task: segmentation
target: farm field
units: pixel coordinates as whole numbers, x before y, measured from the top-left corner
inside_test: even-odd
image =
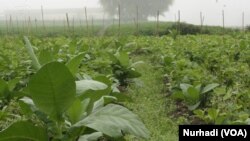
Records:
[[[48,140],[63,140],[67,141],[76,140],[88,141],[93,140],[128,140],[173,141],[178,140],[178,124],[239,124],[250,125],[250,119],[250,86],[250,33],[232,32],[224,35],[177,35],[171,34],[163,36],[97,36],[89,37],[56,35],[51,37],[31,36],[26,37],[15,35],[1,35],[0,42],[0,131],[0,140],[9,141],[15,134],[14,139],[20,137],[24,140],[34,140],[34,135],[39,135],[39,141]],[[25,131],[33,132],[32,135]]]

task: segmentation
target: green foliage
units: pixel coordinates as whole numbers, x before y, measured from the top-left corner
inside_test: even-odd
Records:
[[[84,135],[79,138],[78,141],[95,141],[101,138],[103,135],[101,132],[95,132],[95,133]]]
[[[86,91],[91,90],[97,91],[98,90],[104,90],[108,88],[109,87],[105,84],[101,82],[93,80],[82,80],[80,81],[76,81],[76,94],[79,96],[85,93]]]
[[[86,118],[80,121],[73,126],[86,126],[96,130],[102,132],[107,135],[114,138],[118,138],[123,136],[123,134],[131,134],[140,137],[144,138],[148,138],[149,137],[149,133],[145,127],[138,119],[139,118],[127,109],[121,106],[117,105],[110,104],[102,108],[94,109],[96,111],[92,114],[91,114]]]
[[[0,132],[0,136],[5,140],[15,137],[16,140],[30,139],[33,140],[48,140],[48,137],[54,140],[75,140],[80,137],[81,140],[92,139],[92,138],[96,139],[105,135],[111,138],[121,138],[126,134],[131,134],[143,138],[149,138],[149,132],[137,116],[124,107],[110,103],[117,100],[114,96],[103,96],[110,94],[103,90],[101,95],[97,97],[94,95],[98,95],[97,90],[107,89],[107,85],[97,81],[85,80],[78,81],[77,85],[71,72],[64,64],[56,62],[51,62],[41,67],[35,75],[30,80],[28,86],[29,89],[28,94],[29,98],[25,97],[21,99],[20,103],[23,113],[30,117],[33,113],[39,118],[45,127],[46,130],[42,127],[35,126],[31,123],[23,121],[24,122],[16,122],[8,128]],[[76,94],[77,92],[81,95],[85,95],[79,99]],[[88,131],[90,127],[92,130],[92,134],[88,135],[89,131]],[[90,95],[86,97],[87,91]],[[26,132],[32,130],[32,132]]]
[[[41,50],[39,56],[39,63],[40,61],[41,65],[44,65],[52,61],[53,61],[53,53],[52,55],[51,50],[47,49],[43,49],[45,50]]]
[[[175,29],[171,30],[169,30],[169,35],[175,40],[176,39],[178,35],[178,31]]]
[[[235,34],[226,36],[224,41],[219,38],[219,36],[200,36],[200,39],[196,36],[179,36],[179,41],[170,40],[169,45],[166,49],[162,49],[158,52],[164,52],[160,58],[162,59],[159,64],[163,68],[164,74],[164,78],[165,90],[170,96],[176,100],[177,108],[176,112],[188,119],[188,123],[192,123],[197,124],[197,123],[222,124],[233,124],[237,123],[242,124],[247,124],[248,118],[244,118],[247,114],[245,110],[250,108],[245,101],[248,97],[249,90],[248,85],[250,84],[247,78],[250,74],[248,62],[248,58],[246,54],[249,47],[246,43],[249,43],[249,39],[247,34],[244,35],[236,33]],[[224,112],[218,115],[219,119],[207,118],[209,109],[215,109]],[[198,118],[194,116],[193,113],[196,109],[204,111],[204,116],[199,111],[200,116],[197,117],[202,121],[199,122],[195,120]],[[188,113],[187,109],[193,111]],[[238,114],[231,114],[233,113],[240,113]]]
[[[1,100],[4,102],[0,104],[0,107],[3,107],[7,104],[15,97],[17,97],[21,95],[21,94],[17,92],[14,90],[16,86],[19,81],[19,79],[14,79],[7,82],[1,79],[0,80],[0,100]]]
[[[0,133],[0,141],[23,141],[27,140],[34,141],[44,141],[49,140],[48,136],[45,129],[44,128],[39,126],[35,126],[34,124],[27,121],[21,121],[19,122],[13,123],[12,125],[5,130],[1,132]]]
[[[19,48],[24,45],[20,37],[8,36],[0,38],[0,106],[0,131],[4,132],[17,122],[28,122],[38,128],[46,129],[46,135],[52,140],[122,140],[126,139],[137,140],[134,136],[119,136],[123,133],[144,137],[148,131],[141,132],[145,127],[140,124],[136,125],[132,123],[139,123],[138,117],[132,120],[120,117],[121,115],[133,117],[136,116],[120,105],[127,105],[142,118],[152,133],[152,140],[176,139],[177,124],[249,124],[250,74],[249,52],[250,42],[248,33],[243,34],[237,32],[226,34],[222,37],[218,35],[201,35],[197,36],[191,35],[183,36],[179,34],[175,41],[175,35],[157,37],[147,36],[94,37],[86,38],[79,37],[67,38],[63,36],[40,38],[34,36],[30,39],[34,55],[27,54],[27,48]],[[147,35],[153,35],[155,23],[146,26]],[[169,32],[169,27],[160,22],[160,33]],[[31,56],[36,57],[41,68],[36,70]],[[109,117],[122,120],[117,123],[112,123]],[[127,91],[119,92],[123,90],[122,83],[127,85]],[[144,75],[139,79],[133,79],[139,76],[138,72]],[[120,114],[113,109],[119,109],[124,112]],[[126,29],[133,31],[131,26],[127,25]],[[146,29],[140,29],[139,33],[143,33]],[[110,132],[109,127],[117,130]],[[102,118],[95,115],[104,114]],[[173,26],[171,32],[177,29]],[[125,128],[125,123],[131,126]],[[145,62],[142,66],[136,66]],[[99,124],[100,120],[105,123]],[[90,121],[91,125],[85,122]],[[209,29],[211,33],[215,32]]]
[[[249,24],[246,28],[247,31],[250,31],[250,27]]]
[[[219,84],[211,84],[207,85],[204,87],[203,88],[201,84],[196,85],[198,86],[193,86],[189,84],[180,84],[180,87],[182,91],[181,93],[179,92],[174,93],[172,96],[173,98],[178,99],[184,100],[187,105],[189,110],[194,110],[198,108],[201,104],[207,102],[204,100],[208,100],[206,99],[208,96],[206,94],[211,91],[215,88],[219,86]]]
[[[220,113],[222,112],[218,109],[215,109],[211,108],[206,111],[200,110],[195,110],[194,113],[196,116],[204,121],[208,124],[225,124],[226,116],[226,114],[224,113]]]
[[[76,90],[76,85],[74,79],[74,78],[70,72],[64,65],[59,63],[54,62],[45,65],[32,77],[29,83],[29,89],[30,95],[32,98],[36,106],[43,112],[54,118],[58,119],[57,120],[62,118],[63,114],[70,106],[73,102],[75,98]]]
[[[237,31],[237,29],[234,29],[226,28],[225,27],[224,32],[222,27],[214,26],[203,26],[201,29],[201,26],[197,26],[192,24],[184,23],[175,23],[171,25],[169,29],[171,30],[175,30],[178,29],[177,33],[179,33],[181,35],[189,35],[206,34],[222,34],[223,32],[228,33],[232,33],[233,31]],[[171,36],[171,31],[170,34]]]
[[[127,87],[128,85],[131,81],[131,79],[137,78],[141,76],[141,74],[135,70],[134,65],[130,63],[130,61],[129,56],[127,52],[120,51],[115,54],[116,55],[110,54],[110,58],[112,62],[112,64],[111,65],[114,76],[119,82],[121,86],[123,86]]]
[[[178,33],[182,35],[193,34],[197,34],[201,32],[199,31],[201,31],[199,26],[191,25],[193,24],[179,23],[181,24],[177,23],[172,25],[172,29],[178,29]],[[180,26],[180,30],[179,28]]]
[[[75,75],[78,71],[79,69],[79,67],[84,56],[84,54],[82,53],[73,58],[66,64],[67,66],[71,72],[71,73]]]
[[[32,46],[28,38],[26,37],[24,37],[24,42],[25,40],[26,46],[25,44],[28,53],[30,57],[32,60],[32,64],[35,70],[36,69],[37,70],[41,68],[41,66],[38,60],[36,55],[35,54]]]

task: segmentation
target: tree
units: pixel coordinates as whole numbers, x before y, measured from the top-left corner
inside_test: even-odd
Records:
[[[174,0],[100,0],[100,3],[103,7],[106,12],[111,16],[117,16],[118,14],[118,6],[120,5],[121,16],[121,20],[127,20],[131,19],[136,18],[137,12],[136,8],[138,5],[138,18],[141,20],[147,20],[148,17],[157,15],[157,13],[158,9],[161,15],[166,11],[168,10],[170,5],[172,4]]]

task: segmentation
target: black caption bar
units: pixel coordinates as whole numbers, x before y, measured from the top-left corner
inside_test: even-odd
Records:
[[[217,141],[229,141],[233,140],[242,141],[250,141],[250,125],[180,125],[179,128],[179,141],[192,141],[205,139]]]

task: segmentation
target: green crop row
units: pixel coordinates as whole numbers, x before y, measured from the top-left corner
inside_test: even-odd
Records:
[[[0,41],[0,111],[0,139],[8,140],[14,136],[15,139],[46,140],[122,140],[126,139],[125,135],[129,134],[141,138],[149,139],[149,132],[136,115],[122,105],[134,101],[126,94],[131,85],[144,85],[138,83],[141,75],[149,75],[138,72],[136,68],[142,65],[148,65],[156,71],[162,73],[162,82],[165,87],[161,90],[165,95],[165,99],[172,100],[175,109],[165,115],[177,120],[176,122],[184,124],[250,124],[250,108],[248,102],[250,98],[250,35],[237,33],[228,35],[197,35],[177,36],[172,35],[159,37],[147,36],[91,37],[69,37],[61,36],[41,38],[35,37],[24,38],[17,36],[1,36]],[[136,62],[132,60],[141,60]]]
[[[41,141],[50,140],[59,140],[70,141],[74,140],[85,141],[104,139],[108,139],[123,140],[125,135],[130,134],[142,138],[148,138],[150,133],[136,115],[123,106],[119,105],[118,103],[131,100],[127,96],[122,93],[134,79],[142,75],[135,70],[135,66],[141,62],[132,63],[127,52],[122,50],[122,48],[116,49],[110,51],[96,50],[93,52],[91,48],[85,48],[82,42],[74,39],[69,41],[65,45],[62,38],[58,39],[60,45],[52,41],[50,47],[42,46],[41,41],[36,39],[31,42],[27,37],[24,37],[25,46],[10,48],[6,47],[2,48],[1,61],[1,67],[4,71],[0,74],[2,79],[0,79],[1,114],[0,118],[3,123],[5,119],[10,119],[10,114],[14,115],[14,119],[7,128],[0,133],[1,140],[8,140],[12,139],[19,140],[37,140]],[[108,56],[96,63],[106,63],[102,67],[106,68],[108,73],[101,72],[91,77],[84,69],[90,69],[94,70],[97,68],[92,68],[92,61],[96,55],[104,53]],[[14,102],[18,108],[17,113],[9,113],[6,109]],[[21,49],[15,52],[15,48]],[[8,57],[13,54],[13,58]],[[33,46],[35,43],[37,47]]]

